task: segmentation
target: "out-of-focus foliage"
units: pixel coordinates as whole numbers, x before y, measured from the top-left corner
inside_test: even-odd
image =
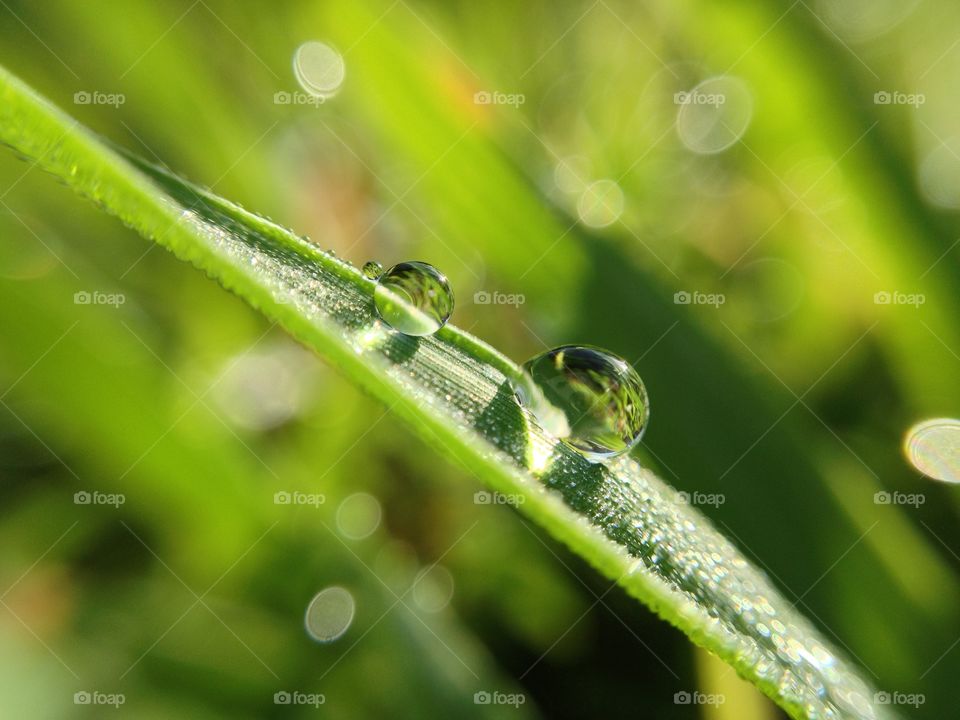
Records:
[[[0,7],[2,62],[91,127],[289,225],[356,262],[424,257],[445,270],[459,296],[454,320],[522,359],[547,345],[578,340],[606,346],[635,362],[651,392],[654,419],[640,454],[680,488],[726,501],[703,509],[890,693],[924,695],[911,716],[941,718],[955,708],[950,682],[960,667],[955,493],[920,479],[899,453],[903,431],[918,419],[960,413],[956,206],[960,206],[960,150],[954,141],[958,9],[948,3],[736,2],[521,4],[366,2],[201,3],[9,2]],[[653,716],[773,717],[775,712],[694,657],[685,640],[634,605],[505,508],[474,504],[478,484],[458,466],[441,465],[390,418],[233,299],[7,155],[0,155],[0,474],[3,703],[41,715],[81,714],[74,691],[123,692],[131,715],[262,715],[275,711],[274,691],[324,692],[333,716],[480,712],[463,688],[527,693],[526,711],[552,716],[631,715],[640,696]],[[744,135],[719,153],[698,154],[677,96],[718,75],[745,86],[751,115]],[[298,91],[289,61],[299,43],[316,38],[339,46],[348,70],[342,92],[321,106],[276,103],[276,93]],[[299,622],[312,594],[333,583],[352,588],[359,608],[351,631],[329,647],[310,643]],[[438,558],[455,580],[452,603],[431,617],[408,595],[400,605],[377,577],[402,588]],[[384,513],[377,532],[352,541],[337,526],[340,501],[358,490],[375,494]],[[321,507],[274,505],[273,493],[286,490],[326,494]],[[676,705],[673,693],[698,690],[726,695],[725,706]],[[79,491],[125,494],[122,507],[75,505]],[[80,292],[124,295],[122,306],[74,304]],[[876,504],[882,491],[923,495],[920,506]],[[474,302],[482,292],[524,295],[519,306]],[[523,95],[512,104],[476,103],[477,92]],[[123,96],[123,104],[84,104],[79,93]],[[677,299],[723,295],[723,305],[676,303]],[[875,301],[922,294],[923,305]]]

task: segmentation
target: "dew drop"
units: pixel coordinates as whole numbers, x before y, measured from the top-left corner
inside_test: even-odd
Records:
[[[447,321],[453,309],[454,298],[446,277],[433,266],[423,262],[410,261],[397,264],[379,276],[374,298],[377,310],[382,320],[399,332],[413,336],[426,336],[437,332]]]
[[[589,346],[566,345],[549,350],[530,359],[523,366],[524,378],[514,386],[519,403],[531,411],[545,428],[593,462],[609,459],[629,451],[640,439],[649,421],[649,403],[645,386],[636,371],[623,359],[605,350]]]
[[[305,615],[305,628],[310,637],[319,642],[327,643],[336,640],[344,634],[352,623],[355,611],[355,601],[353,595],[346,589],[336,586],[332,586],[320,591],[312,600],[308,606]]]
[[[363,265],[362,270],[363,275],[368,279],[375,280],[383,274],[384,269],[381,263],[374,261],[368,261]]]

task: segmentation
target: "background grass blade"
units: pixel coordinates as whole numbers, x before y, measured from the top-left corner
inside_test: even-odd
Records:
[[[371,301],[372,285],[353,266],[325,253],[292,232],[146,164],[113,151],[4,71],[0,78],[0,139],[140,232],[201,269],[273,319],[410,423],[428,442],[499,491],[523,495],[522,511],[701,645],[713,651],[798,718],[833,716],[855,718],[891,717],[886,707],[873,705],[873,693],[854,668],[816,632],[705,518],[677,497],[674,491],[636,462],[625,457],[607,466],[593,465],[544,434],[515,404],[508,379],[517,367],[488,346],[451,326],[432,337],[419,339],[393,334],[377,320]]]

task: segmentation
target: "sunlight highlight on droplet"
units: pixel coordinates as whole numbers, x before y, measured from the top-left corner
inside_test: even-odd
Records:
[[[622,190],[616,182],[610,179],[601,179],[592,183],[584,190],[579,199],[577,207],[579,219],[586,225],[595,228],[602,228],[610,225],[620,218],[624,208],[624,198]]]
[[[350,539],[362,539],[367,537],[375,531],[381,522],[381,505],[375,497],[367,493],[359,492],[349,496],[342,501],[337,511],[336,520],[337,526],[341,534]]]
[[[293,59],[293,69],[298,82],[304,91],[317,97],[329,98],[336,94],[341,87],[345,77],[345,65],[342,55],[331,46],[319,41],[309,41],[304,43],[295,51]]]
[[[918,423],[907,431],[904,442],[904,449],[908,459],[915,468],[930,478],[950,483],[960,483],[960,420],[945,418],[937,418]]]
[[[346,589],[337,586],[333,586],[320,591],[312,600],[308,606],[305,615],[305,628],[310,637],[319,642],[325,643],[334,641],[343,635],[351,625],[355,611],[355,601],[353,595]]]
[[[555,456],[553,446],[536,438],[531,438],[527,452],[527,460],[529,469],[536,475],[544,474],[553,463]]]
[[[699,154],[714,154],[725,150],[742,138],[750,123],[753,111],[753,99],[750,90],[742,80],[734,76],[725,75],[707,79],[688,92],[678,94],[676,101],[679,107],[677,117],[677,131],[681,141],[687,148]]]
[[[391,335],[391,333],[388,325],[381,321],[378,321],[366,329],[355,338],[355,347],[358,352],[363,352],[380,347]]]

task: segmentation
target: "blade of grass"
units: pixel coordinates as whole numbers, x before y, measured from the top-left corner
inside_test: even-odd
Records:
[[[683,502],[665,483],[627,457],[605,465],[591,464],[539,428],[514,402],[510,381],[519,369],[493,348],[449,325],[433,337],[415,338],[394,334],[379,321],[372,304],[372,284],[353,266],[327,254],[286,229],[107,146],[5,71],[0,69],[0,139],[138,231],[199,268],[277,322],[394,411],[443,454],[464,465],[495,490],[523,495],[522,511],[699,644],[718,655],[797,718],[893,718],[886,707],[874,704],[873,693],[858,673],[701,514]]]

